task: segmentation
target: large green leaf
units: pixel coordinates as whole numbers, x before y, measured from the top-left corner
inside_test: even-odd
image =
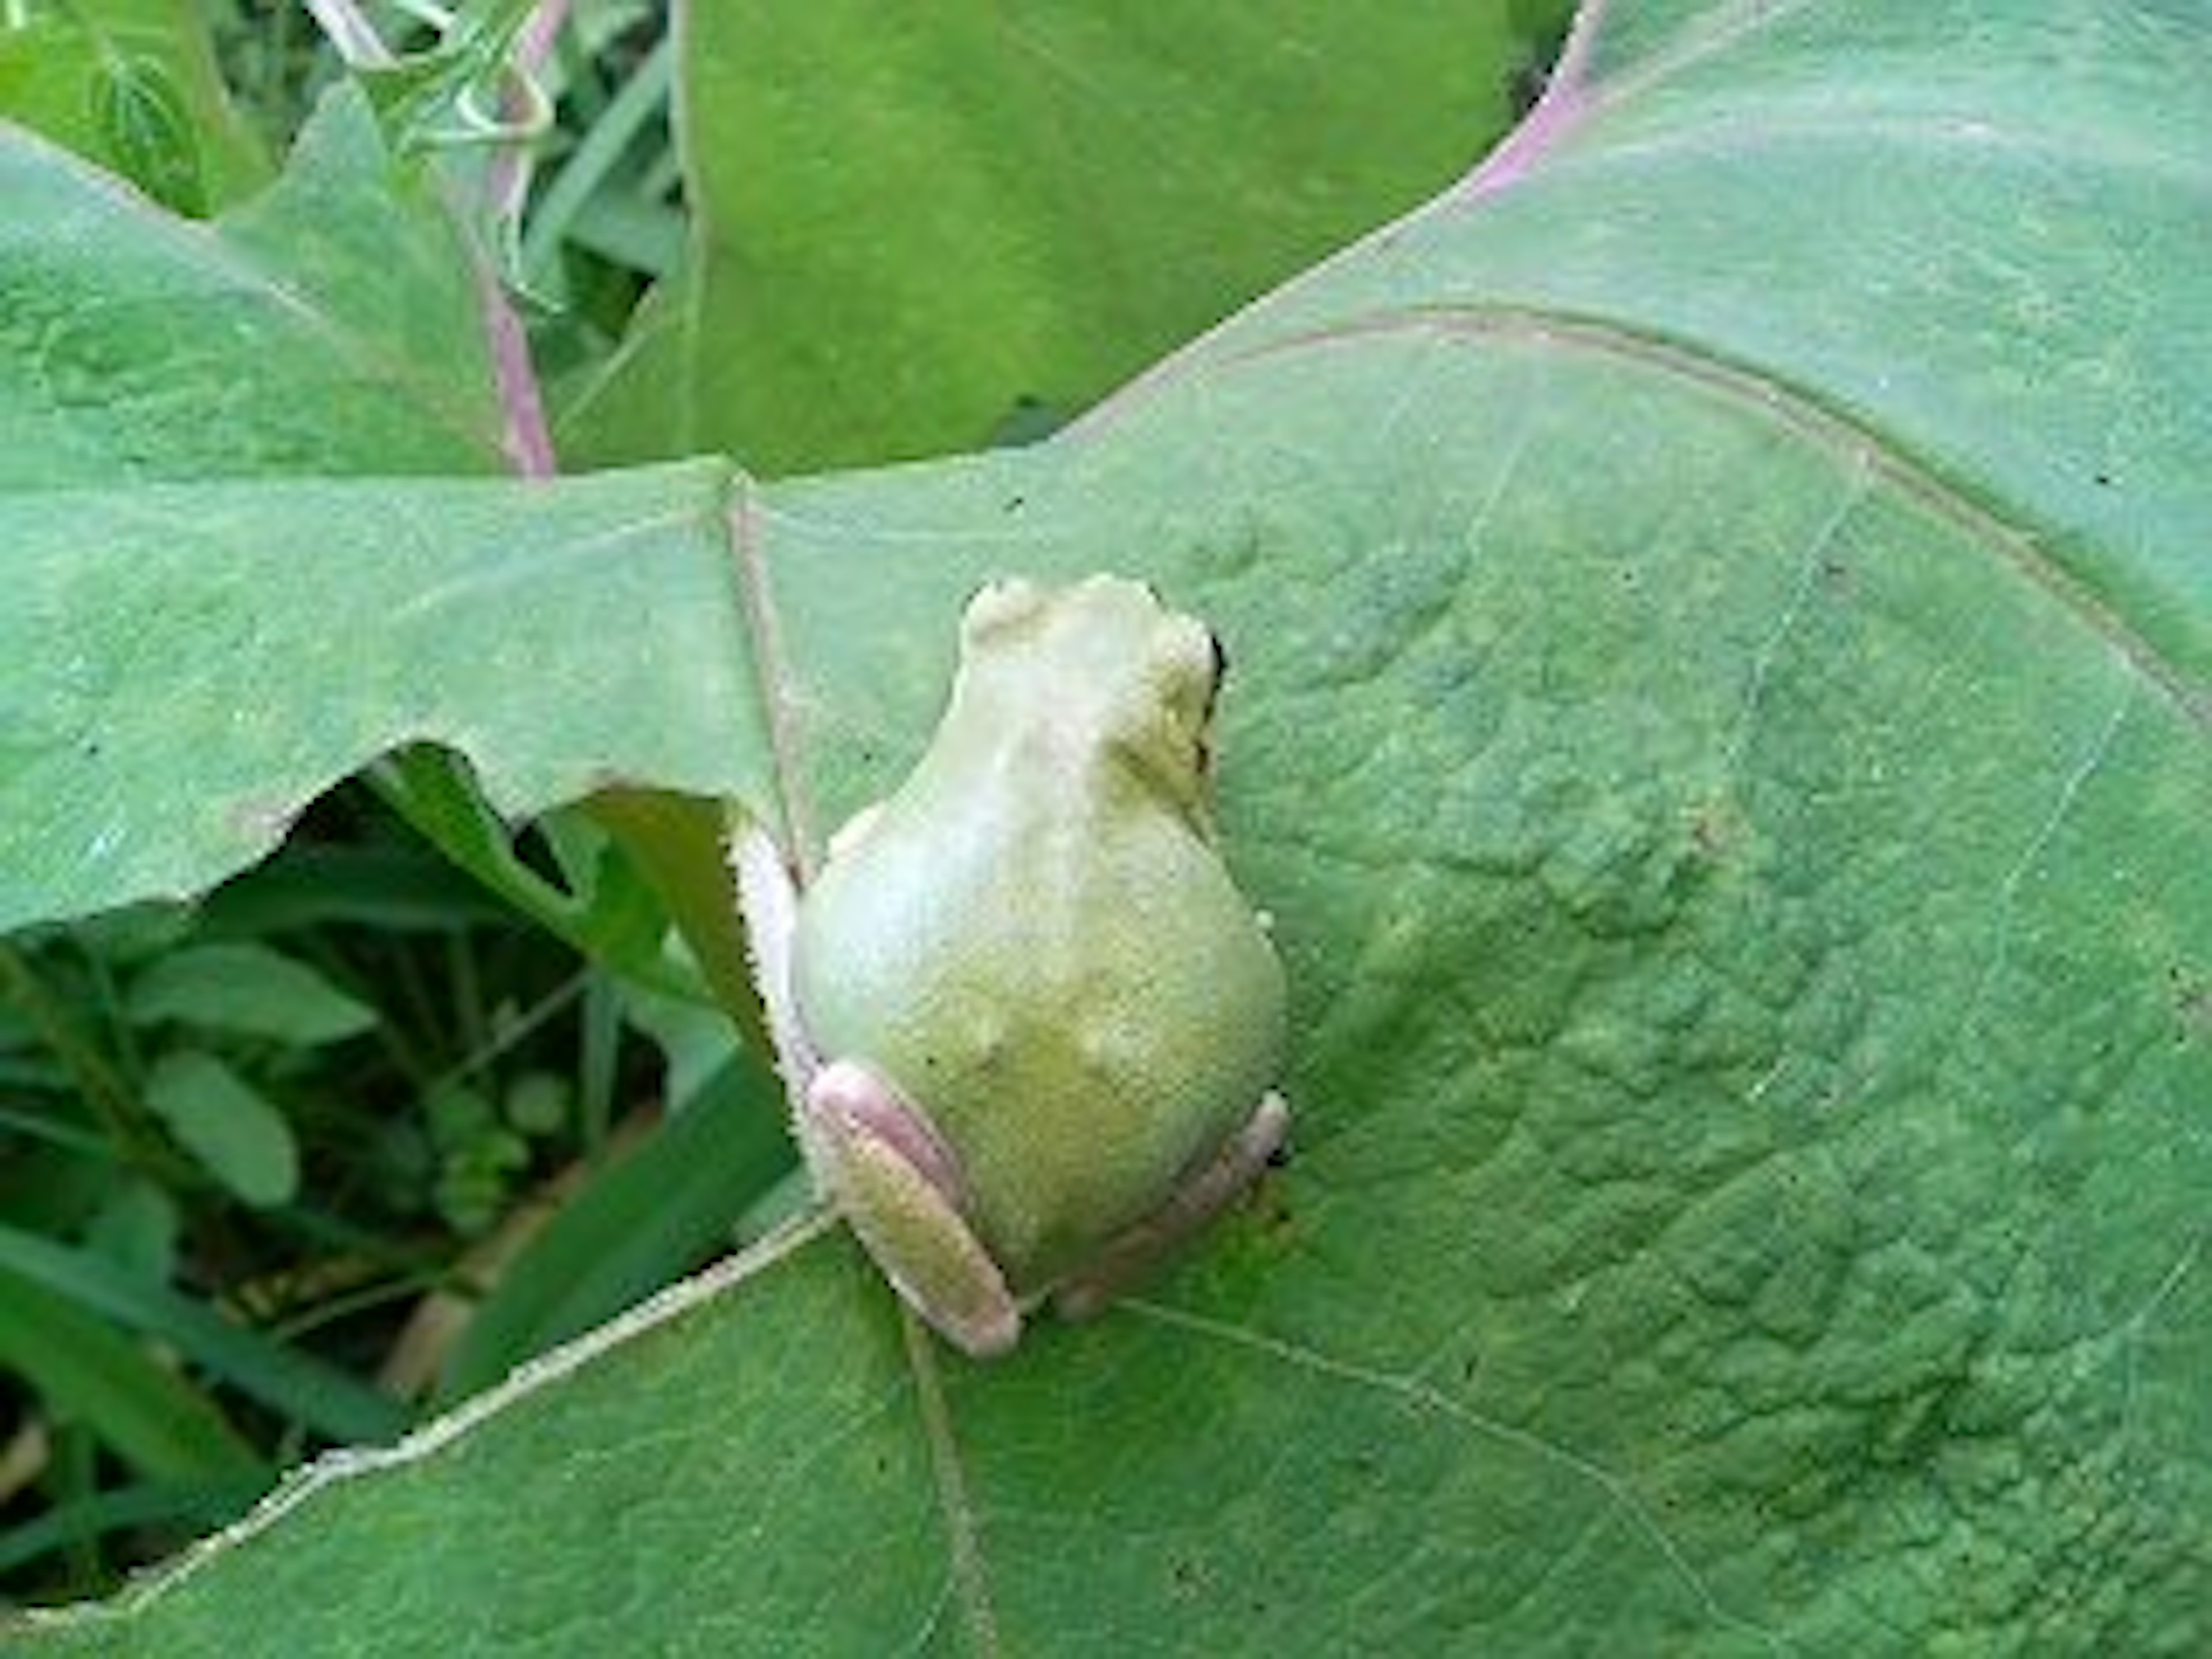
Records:
[[[1301,0],[1255,8],[1200,0],[1141,6],[966,3],[907,14],[844,0],[678,7],[685,50],[676,96],[693,232],[684,270],[657,293],[620,364],[565,426],[565,447],[599,464],[720,451],[766,474],[964,449],[1056,422],[1374,220],[1439,187],[1508,124],[1514,74],[1534,52],[1522,34],[1565,14],[1565,0],[1470,0],[1384,9]]]
[[[461,745],[517,810],[551,802],[601,771],[735,794],[817,836],[911,757],[941,693],[959,598],[986,573],[1130,569],[1218,623],[1236,666],[1224,715],[1224,817],[1238,870],[1276,917],[1296,996],[1296,1159],[1152,1297],[977,1367],[913,1340],[842,1234],[815,1235],[739,1269],[740,1289],[562,1362],[380,1460],[325,1468],[246,1529],[103,1613],[25,1634],[30,1652],[802,1651],[2198,1652],[2212,1644],[2212,1274],[2202,1196],[2212,1182],[2212,745],[2207,740],[2212,363],[2203,263],[2212,18],[2133,4],[1751,6],[1652,3],[1614,20],[1590,9],[1553,100],[1476,178],[1305,279],[1045,447],[976,460],[733,493],[706,466],[546,486],[369,482],[69,498],[103,533],[70,538],[52,498],[0,499],[15,592],[108,594],[182,523],[204,525],[197,570],[254,594],[254,617],[190,664],[289,653],[368,576],[302,525],[383,521],[398,554],[351,647],[289,664],[301,752],[275,771],[257,722],[203,720],[148,779],[125,769],[37,821],[40,840],[90,846],[103,816],[266,814],[404,730]],[[0,761],[7,822],[49,798],[95,707],[104,743],[152,755],[176,689],[130,670],[143,631],[79,600],[0,651],[38,708],[77,708]],[[245,852],[210,834],[188,850],[83,875],[47,854],[13,915],[209,879]],[[412,630],[424,605],[458,640],[527,640],[501,665]]]
[[[0,613],[0,660],[16,665],[0,749],[13,853],[0,869],[0,926],[198,888],[272,846],[299,805],[379,751],[409,740],[439,740],[474,754],[493,798],[523,811],[577,796],[619,773],[765,799],[767,758],[723,528],[730,494],[725,469],[707,463],[535,485],[472,480],[246,482],[0,494],[10,599]]]

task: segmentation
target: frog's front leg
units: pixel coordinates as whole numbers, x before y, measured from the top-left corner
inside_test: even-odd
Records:
[[[958,1161],[924,1112],[866,1066],[842,1060],[817,1072],[806,1091],[801,1123],[810,1164],[872,1258],[901,1296],[947,1339],[977,1358],[1001,1354],[1014,1346],[1021,1329],[1020,1309],[998,1266],[969,1224],[966,1188]]]
[[[1070,1321],[1094,1317],[1133,1283],[1146,1277],[1159,1262],[1238,1199],[1281,1151],[1286,1139],[1290,1117],[1287,1102],[1272,1091],[1264,1096],[1243,1126],[1224,1144],[1215,1156],[1188,1176],[1158,1208],[1108,1240],[1083,1266],[1054,1287],[1054,1310]]]

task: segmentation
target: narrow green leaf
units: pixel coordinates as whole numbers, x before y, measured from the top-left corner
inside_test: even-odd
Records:
[[[166,1054],[152,1067],[143,1088],[145,1103],[207,1170],[245,1203],[263,1207],[289,1202],[298,1190],[299,1166],[297,1142],[281,1109],[219,1057],[187,1049]]]
[[[681,212],[641,185],[632,193],[594,195],[579,206],[566,231],[571,241],[613,262],[658,279],[675,276],[690,236],[689,224]]]
[[[521,246],[524,280],[533,289],[552,285],[560,278],[557,260],[561,244],[569,237],[579,218],[594,201],[625,198],[630,187],[623,164],[628,151],[650,124],[665,113],[676,59],[673,40],[664,40],[629,74],[613,100],[593,119],[574,152],[568,157],[531,210]],[[643,270],[657,270],[643,250],[633,250],[632,263]]]
[[[16,1229],[0,1226],[0,1271],[13,1274],[174,1347],[182,1355],[310,1429],[339,1441],[377,1443],[394,1438],[408,1419],[404,1408],[334,1367],[234,1325],[198,1302],[135,1279],[97,1256]]]
[[[127,1462],[149,1477],[182,1480],[264,1473],[250,1447],[206,1397],[154,1358],[143,1342],[122,1335],[106,1320],[89,1315],[73,1300],[6,1267],[0,1267],[0,1366],[28,1380],[45,1397],[50,1410],[63,1410],[88,1428]]]
[[[246,1034],[305,1047],[337,1042],[374,1029],[379,1016],[374,1009],[337,989],[315,969],[263,944],[244,942],[193,946],[161,955],[131,981],[125,1006],[134,1024],[172,1020],[211,1030]]]

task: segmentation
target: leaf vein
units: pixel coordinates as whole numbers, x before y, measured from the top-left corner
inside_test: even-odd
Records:
[[[1771,1650],[1784,1651],[1789,1644],[1775,1632],[1727,1607],[1659,1520],[1632,1481],[1594,1460],[1542,1436],[1475,1411],[1420,1376],[1391,1372],[1336,1357],[1301,1343],[1150,1301],[1130,1297],[1117,1305],[1166,1325],[1278,1359],[1319,1375],[1388,1395],[1421,1411],[1446,1419],[1475,1433],[1568,1470],[1598,1490],[1650,1540],[1665,1564],[1714,1622],[1762,1641]]]

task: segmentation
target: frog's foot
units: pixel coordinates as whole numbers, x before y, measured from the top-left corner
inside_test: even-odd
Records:
[[[1159,1208],[1115,1237],[1080,1270],[1059,1284],[1053,1292],[1054,1307],[1063,1317],[1075,1321],[1092,1317],[1241,1196],[1285,1146],[1290,1121],[1289,1106],[1279,1094],[1271,1091],[1212,1159],[1193,1173]]]
[[[964,1187],[956,1158],[928,1121],[886,1082],[863,1065],[838,1060],[817,1073],[806,1093],[804,1141],[817,1181],[898,1294],[936,1330],[972,1356],[989,1358],[1014,1346],[1022,1327],[1019,1308],[998,1267],[969,1225],[964,1212]]]

